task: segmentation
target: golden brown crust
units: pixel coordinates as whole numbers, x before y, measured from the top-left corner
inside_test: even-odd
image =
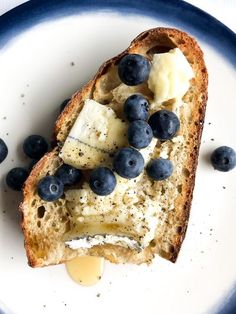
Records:
[[[192,111],[192,117],[188,127],[188,132],[192,135],[188,139],[188,155],[186,166],[186,175],[183,179],[182,192],[177,198],[175,202],[175,209],[168,214],[168,221],[163,228],[162,232],[157,236],[151,245],[139,254],[131,250],[116,246],[106,245],[93,248],[89,250],[79,250],[75,252],[67,248],[60,260],[48,261],[35,255],[32,249],[32,235],[29,227],[30,223],[25,214],[30,211],[31,203],[35,196],[34,192],[41,173],[45,175],[45,168],[52,159],[58,159],[57,154],[57,148],[42,158],[33,170],[25,184],[24,191],[24,199],[20,207],[23,216],[22,221],[22,227],[25,238],[25,245],[29,263],[33,267],[59,263],[70,259],[76,255],[88,254],[93,255],[103,256],[114,263],[127,262],[139,264],[144,262],[149,263],[155,254],[157,253],[175,263],[185,235],[188,222],[193,191],[200,143],[207,99],[207,94],[208,76],[203,57],[202,51],[194,39],[187,34],[176,29],[164,28],[155,28],[142,33],[136,38],[132,42],[129,48],[117,56],[109,60],[102,65],[93,79],[86,84],[80,91],[74,94],[69,104],[59,117],[56,123],[54,135],[59,144],[64,141],[70,129],[83,106],[83,100],[92,96],[98,81],[109,69],[112,65],[117,64],[122,57],[128,53],[138,53],[150,57],[154,53],[163,49],[177,47],[181,49],[191,64],[196,75],[194,82],[194,91],[191,102],[193,102],[196,108]],[[169,222],[177,220],[178,224],[174,223],[176,230],[170,230]],[[60,163],[60,159],[56,162]]]

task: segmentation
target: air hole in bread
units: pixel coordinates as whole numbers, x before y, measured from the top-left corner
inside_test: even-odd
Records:
[[[176,233],[179,234],[181,234],[183,229],[182,226],[178,226],[176,229]]]
[[[186,167],[184,168],[183,168],[182,172],[185,177],[189,177],[190,176],[190,172]]]
[[[38,218],[41,218],[39,219],[43,218],[46,210],[44,206],[40,206],[38,209],[37,214]]]
[[[109,104],[111,100],[109,99],[104,99],[102,102],[103,105],[108,105]]]
[[[154,240],[153,239],[150,243],[150,244],[151,247],[155,247],[156,245],[156,241]]]
[[[161,189],[161,194],[164,195],[166,191],[166,190],[164,186],[162,186]]]
[[[41,221],[38,220],[37,223],[37,225],[40,229],[41,225]]]
[[[175,251],[175,249],[173,245],[169,245],[168,251],[170,252],[168,253],[174,253]]]
[[[61,218],[61,222],[66,222],[68,220],[67,216],[64,216]]]
[[[34,207],[36,203],[36,199],[34,199],[31,204],[32,207]]]
[[[184,40],[180,38],[180,39],[177,40],[177,44],[180,45],[184,45],[185,44],[185,40]]]
[[[66,221],[68,222],[65,224],[65,232],[69,232],[71,228],[70,223],[70,221]]]
[[[160,45],[158,45],[153,47],[147,51],[147,55],[153,56],[155,54],[160,53],[164,53],[168,52],[173,48],[171,47],[164,46]]]
[[[181,195],[182,191],[182,184],[181,184],[177,186],[178,193],[180,193]]]
[[[71,125],[71,121],[69,121],[66,123],[66,127],[69,128]]]

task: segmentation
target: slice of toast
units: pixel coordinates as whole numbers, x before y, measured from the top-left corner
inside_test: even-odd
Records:
[[[30,266],[37,267],[62,263],[77,256],[84,255],[102,256],[114,263],[149,263],[156,253],[175,263],[185,235],[187,227],[195,178],[199,148],[204,119],[207,96],[208,75],[201,50],[195,40],[187,34],[179,30],[167,28],[156,28],[141,33],[124,52],[104,63],[100,68],[94,78],[90,81],[78,92],[74,94],[69,103],[57,120],[55,127],[55,138],[58,145],[43,157],[33,169],[24,186],[24,199],[20,206],[22,214],[22,227],[25,239],[25,246]],[[53,202],[46,202],[39,198],[37,191],[37,185],[40,179],[49,174],[54,174],[56,170],[63,162],[59,156],[59,152],[83,106],[85,99],[93,99],[102,104],[113,107],[118,116],[122,114],[124,100],[133,93],[141,93],[152,102],[153,95],[148,88],[146,83],[131,87],[122,85],[117,73],[117,65],[123,56],[129,53],[141,54],[151,60],[154,53],[164,52],[177,47],[181,50],[192,67],[196,78],[191,80],[190,87],[183,99],[184,104],[180,109],[179,116],[181,123],[180,136],[173,141],[167,141],[158,145],[153,154],[153,158],[158,157],[161,151],[168,151],[175,168],[174,174],[165,181],[153,182],[146,176],[142,188],[147,197],[157,197],[157,205],[161,206],[162,223],[158,224],[154,239],[149,246],[139,252],[121,246],[108,244],[95,246],[89,249],[81,249],[73,250],[65,246],[65,234],[71,231],[71,214],[67,208],[65,197]],[[173,111],[174,102],[170,101],[162,106]]]

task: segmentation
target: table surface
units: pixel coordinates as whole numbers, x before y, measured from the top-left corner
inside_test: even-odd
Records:
[[[214,16],[226,25],[236,32],[236,21],[235,17],[236,9],[236,0],[189,0],[185,1],[188,2],[200,8]],[[22,3],[27,2],[27,0],[0,0],[0,15],[1,15],[9,10]]]

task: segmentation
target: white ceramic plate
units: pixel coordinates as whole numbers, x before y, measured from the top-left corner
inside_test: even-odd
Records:
[[[9,156],[0,167],[1,184],[0,192],[0,308],[7,313],[24,314],[85,313],[146,313],[150,314],[229,313],[226,309],[232,309],[232,313],[236,313],[236,304],[226,302],[235,289],[236,275],[236,255],[235,250],[236,226],[236,172],[222,173],[214,171],[209,162],[209,154],[215,148],[221,145],[228,145],[236,148],[235,125],[236,108],[235,103],[235,67],[236,51],[235,34],[202,11],[178,1],[147,1],[145,5],[140,1],[132,1],[128,4],[124,1],[86,1],[50,1],[31,1],[0,18],[0,105],[0,137],[6,141],[9,149]],[[209,96],[192,209],[186,237],[176,265],[157,257],[151,266],[115,265],[106,262],[104,276],[96,286],[85,288],[76,284],[69,278],[63,265],[41,269],[32,269],[27,265],[17,209],[21,195],[8,189],[4,182],[5,175],[14,166],[26,165],[30,162],[23,156],[21,144],[25,137],[31,134],[40,134],[50,138],[53,124],[58,114],[58,105],[91,78],[101,63],[125,49],[136,35],[145,30],[159,26],[176,26],[195,36],[203,49],[209,73]],[[214,38],[214,31],[218,38]]]

